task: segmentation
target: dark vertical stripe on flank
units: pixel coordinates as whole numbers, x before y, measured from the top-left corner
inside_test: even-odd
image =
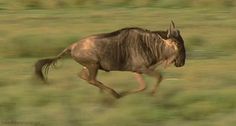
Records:
[[[100,45],[105,47],[100,51],[104,51],[101,56],[100,58],[104,60],[105,59],[112,66],[108,66],[110,67],[118,69],[124,69],[131,61],[134,54],[137,59],[141,59],[145,61],[147,65],[152,65],[156,63],[160,60],[162,59],[163,55],[162,53],[164,48],[163,41],[159,36],[160,36],[165,39],[167,39],[167,31],[151,31],[144,29],[135,27],[133,28],[124,28],[110,33],[106,33],[94,35],[97,40],[105,41],[106,45]],[[107,64],[106,63],[105,60],[103,63]]]

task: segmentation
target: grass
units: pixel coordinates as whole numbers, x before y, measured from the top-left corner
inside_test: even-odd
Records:
[[[46,0],[48,1],[42,0],[10,0],[12,1],[5,0],[1,0],[0,3],[0,9],[4,10],[6,9],[10,10],[29,9],[48,9],[69,8],[75,8],[79,7],[94,8],[98,8],[125,7],[132,7],[130,8],[137,7],[151,7],[172,8],[186,8],[190,7],[197,8],[203,8],[207,7],[214,8],[231,8],[235,6],[236,2],[233,0],[217,0],[219,1],[211,0],[197,0],[199,1],[193,0],[181,0],[177,1],[173,0],[96,0],[98,1],[92,0],[85,0],[87,1],[79,0]]]
[[[197,60],[189,60],[184,68],[181,69],[172,67],[164,71],[165,79],[161,85],[158,93],[155,97],[150,96],[150,89],[154,82],[153,79],[146,77],[145,78],[149,86],[148,90],[142,93],[132,95],[116,100],[107,94],[100,94],[98,89],[79,79],[76,75],[81,67],[72,60],[66,59],[59,63],[59,67],[55,70],[50,71],[49,76],[50,85],[44,85],[33,78],[32,64],[37,60],[34,58],[6,59],[2,59],[1,64],[5,67],[2,68],[0,94],[2,96],[0,100],[0,114],[1,120],[15,120],[39,122],[45,125],[119,125],[164,125],[176,125],[176,123],[180,123],[184,125],[213,125],[220,126],[227,125],[232,126],[236,123],[233,118],[228,121],[223,122],[230,115],[235,116],[235,111],[236,103],[235,99],[236,93],[234,84],[236,72],[232,69],[236,63],[235,56],[230,56],[221,60],[217,59],[205,60],[204,63]],[[119,91],[126,90],[136,87],[137,85],[130,72],[112,72],[110,73],[100,72],[99,77],[103,82]],[[176,77],[170,74],[182,75],[175,80],[167,79]],[[204,66],[205,62],[209,66]]]
[[[178,125],[187,126],[191,125],[204,126],[234,126],[236,123],[235,119],[236,115],[236,91],[235,86],[236,76],[235,63],[236,65],[235,42],[236,25],[235,12],[235,8],[223,9],[193,9],[189,8],[177,9],[167,9],[151,7],[131,8],[116,8],[90,9],[84,8],[76,9],[34,10],[0,10],[0,72],[0,117],[0,122],[3,126],[14,120],[23,123],[39,124],[47,126],[67,125],[92,126],[96,125],[101,126],[111,125],[114,126],[126,125],[133,126],[174,126]],[[150,96],[150,91],[155,81],[151,78],[145,76],[145,79],[148,83],[148,89],[142,93],[130,95],[126,97],[116,100],[107,94],[100,94],[97,88],[80,79],[76,75],[82,67],[74,61],[67,58],[59,62],[55,70],[51,70],[49,74],[49,85],[46,85],[35,79],[33,75],[33,65],[35,61],[43,57],[49,57],[58,54],[63,48],[85,36],[98,33],[112,31],[123,27],[132,26],[137,26],[153,30],[160,29],[166,30],[172,18],[175,22],[185,40],[188,55],[186,65],[182,68],[176,68],[173,66],[165,70],[161,70],[165,79],[161,84],[155,97]],[[137,84],[132,74],[128,72],[99,72],[99,80],[119,91],[135,88]]]
[[[213,10],[197,9],[189,10],[191,9],[171,10],[148,8],[135,8],[131,11],[126,8],[113,8],[111,9],[103,9],[99,10],[93,9],[84,9],[48,10],[34,10],[12,11],[1,11],[1,25],[0,35],[1,37],[0,42],[5,45],[0,47],[1,57],[29,57],[54,55],[68,45],[85,36],[103,32],[109,32],[124,27],[137,26],[153,30],[160,29],[166,30],[171,19],[175,19],[176,25],[180,28],[185,39],[189,57],[202,58],[212,58],[219,56],[231,54],[235,51],[234,47],[236,38],[234,37],[235,29],[234,9],[228,10],[219,10],[217,11]],[[111,13],[106,13],[107,10]],[[37,46],[39,48],[33,48]],[[226,50],[223,48],[229,48]],[[208,48],[210,46],[213,48]]]

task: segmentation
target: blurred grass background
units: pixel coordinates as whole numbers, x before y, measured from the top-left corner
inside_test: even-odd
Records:
[[[0,125],[10,125],[3,122],[14,120],[29,122],[40,122],[41,125],[50,126],[106,126],[110,125],[114,126],[118,126],[122,125],[126,126],[174,126],[178,125],[187,126],[236,126],[236,88],[235,84],[236,80],[236,9],[234,0],[116,0],[38,0],[0,0],[0,92]],[[74,61],[68,58],[59,62],[56,70],[50,71],[49,76],[50,85],[45,85],[34,79],[33,72],[33,64],[40,58],[53,56],[57,54],[67,46],[85,36],[98,33],[113,31],[120,28],[127,27],[136,26],[153,30],[165,30],[169,27],[170,20],[174,20],[184,39],[187,50],[187,58],[186,65],[182,68],[175,68],[174,66],[162,71],[165,79],[161,84],[159,88],[159,92],[153,97],[149,96],[150,90],[155,82],[153,78],[144,77],[150,88],[142,93],[130,95],[119,100],[115,100],[107,94],[100,94],[98,89],[79,79],[76,75],[82,67]],[[106,84],[114,88],[118,91],[128,90],[136,87],[137,83],[130,72],[109,72],[111,73],[100,72],[99,79]]]

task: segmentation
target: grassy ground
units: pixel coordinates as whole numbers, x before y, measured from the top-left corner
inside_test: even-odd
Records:
[[[236,125],[236,90],[235,86],[236,76],[236,70],[235,66],[236,62],[235,38],[236,28],[235,8],[223,9],[161,9],[144,7],[142,8],[120,8],[92,9],[38,10],[4,10],[0,11],[0,96],[0,120],[1,125],[10,125],[14,120],[22,124],[53,126],[63,125],[64,126],[72,125],[85,126],[102,126],[107,125],[118,126],[122,125],[137,126],[174,126],[178,125],[189,126],[232,126]],[[137,26],[153,30],[160,29],[167,29],[171,18],[175,21],[177,26],[181,31],[185,41],[187,49],[188,57],[185,67],[181,68],[170,67],[166,70],[162,70],[165,80],[161,83],[158,94],[153,97],[149,95],[150,90],[154,83],[152,78],[144,77],[149,84],[148,90],[142,93],[131,95],[118,100],[114,99],[107,94],[100,94],[98,89],[79,79],[76,74],[80,71],[81,66],[69,59],[65,59],[60,62],[55,70],[50,71],[49,76],[50,85],[45,85],[35,79],[33,75],[33,64],[39,58],[56,55],[65,47],[76,40],[88,35],[103,32],[107,32],[127,26]],[[137,85],[131,73],[127,72],[112,72],[110,73],[100,72],[99,79],[103,82],[119,91],[135,88]]]

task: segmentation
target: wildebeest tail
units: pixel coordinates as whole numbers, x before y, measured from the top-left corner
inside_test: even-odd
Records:
[[[56,57],[43,59],[39,60],[35,63],[35,72],[36,76],[45,82],[46,82],[46,75],[47,75],[49,70],[51,66],[55,66],[55,65],[57,61],[58,60],[64,56],[69,50],[67,47],[66,49],[65,49],[58,55]]]

